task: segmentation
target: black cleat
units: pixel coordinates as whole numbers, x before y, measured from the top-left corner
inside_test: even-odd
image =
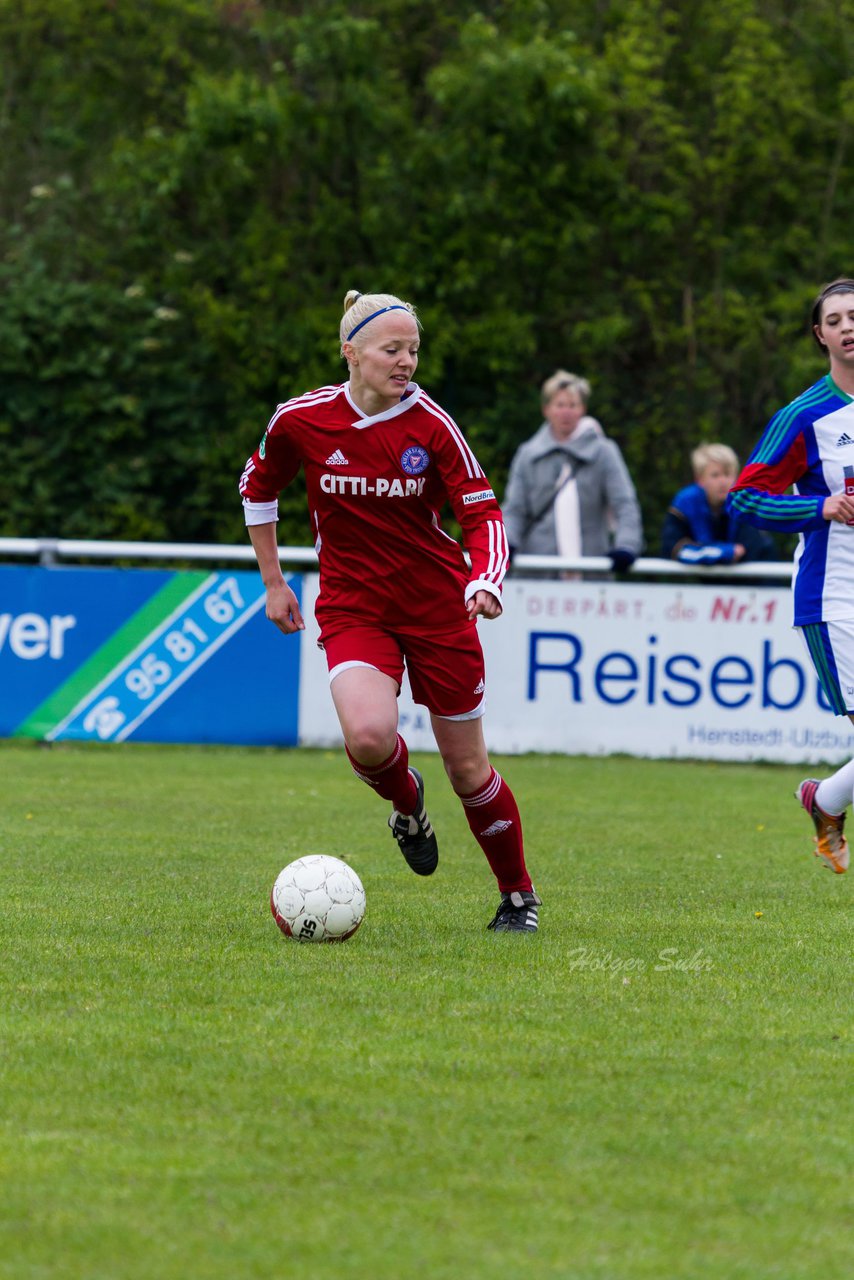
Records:
[[[539,895],[533,891],[515,891],[511,893],[503,893],[496,914],[487,927],[496,932],[536,932],[538,928],[538,914],[537,907],[542,904]]]
[[[417,792],[415,813],[409,815],[393,810],[388,823],[408,865],[417,875],[428,876],[434,872],[438,864],[438,847],[436,838],[424,806],[424,784],[422,776],[417,769],[410,767],[410,772],[415,782]]]

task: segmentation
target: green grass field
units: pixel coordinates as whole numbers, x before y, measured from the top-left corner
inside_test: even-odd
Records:
[[[498,899],[491,876],[434,756],[419,757],[442,855],[436,876],[422,881],[408,871],[385,827],[385,806],[353,777],[339,753],[159,747],[43,747],[0,743],[0,856],[2,895],[0,1094],[0,1276],[5,1280],[251,1280],[281,1275],[440,1280],[559,1277],[565,1280],[835,1280],[852,1276],[851,876],[832,876],[811,855],[811,825],[791,796],[805,768],[529,756],[494,761],[514,787],[526,826],[529,866],[544,900],[538,936],[495,936],[484,929]],[[368,916],[345,946],[300,946],[279,934],[268,909],[269,888],[282,865],[311,850],[347,857],[366,884]]]

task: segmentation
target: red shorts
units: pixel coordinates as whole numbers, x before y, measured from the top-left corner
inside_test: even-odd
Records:
[[[414,700],[436,715],[445,718],[475,719],[483,713],[485,671],[483,655],[476,624],[472,622],[449,630],[415,634],[392,632],[376,624],[348,623],[341,628],[324,626],[319,645],[325,650],[331,681],[343,668],[360,665],[372,667],[388,675],[400,686],[405,666],[408,674]]]

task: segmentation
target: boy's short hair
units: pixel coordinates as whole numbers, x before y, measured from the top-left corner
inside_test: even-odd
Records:
[[[702,443],[691,452],[691,462],[695,478],[699,479],[710,465],[716,464],[734,475],[738,473],[739,465],[737,455],[731,447],[722,443]]]

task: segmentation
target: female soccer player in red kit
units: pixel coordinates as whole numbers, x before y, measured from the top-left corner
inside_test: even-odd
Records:
[[[424,805],[424,785],[419,771],[409,766],[407,746],[398,732],[397,698],[405,665],[415,700],[426,706],[449,780],[497,880],[502,898],[488,927],[497,931],[535,932],[540,902],[526,868],[519,814],[511,789],[490,764],[483,736],[484,663],[475,620],[498,618],[508,551],[500,507],[480,465],[455,422],[412,380],[418,363],[419,325],[413,307],[392,295],[349,292],[340,328],[341,352],[349,367],[349,382],[317,389],[278,406],[240,481],[247,525],[267,592],[267,615],[286,635],[305,628],[297,599],[281,574],[276,537],[277,496],[303,466],[320,570],[316,615],[329,670],[331,692],[353,771],[393,806],[389,824],[407,863],[417,875],[431,875],[438,864],[438,845]],[[472,564],[470,572],[459,544],[442,530],[438,512],[447,499],[459,523]]]

